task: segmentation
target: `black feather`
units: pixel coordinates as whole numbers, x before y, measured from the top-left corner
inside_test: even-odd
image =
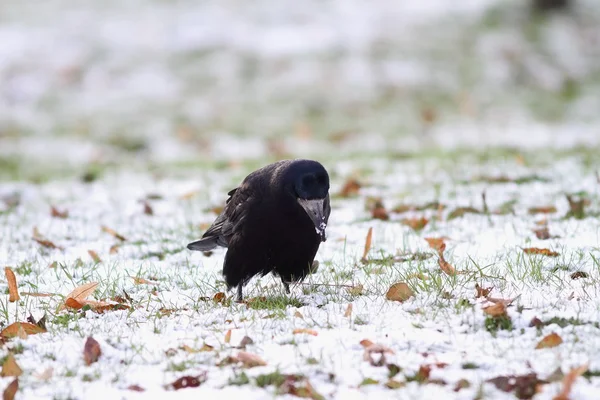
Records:
[[[266,166],[253,172],[245,178],[239,187],[230,191],[224,209],[200,240],[188,244],[188,249],[192,250],[207,251],[219,246],[228,248],[223,265],[223,272],[228,288],[238,287],[238,300],[241,300],[241,288],[255,275],[263,276],[271,272],[279,276],[287,290],[289,283],[303,280],[309,273],[321,241],[325,241],[325,229],[330,214],[329,191],[329,177],[326,170],[320,163],[310,160],[284,160]]]

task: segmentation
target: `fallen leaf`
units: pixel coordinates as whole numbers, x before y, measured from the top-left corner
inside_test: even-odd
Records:
[[[181,349],[187,352],[192,354],[202,352],[209,352],[214,350],[214,346],[209,345],[203,342],[203,346],[199,349],[195,349],[185,344],[181,346]]]
[[[427,280],[430,278],[424,274],[419,272],[420,273],[413,273],[406,276],[406,279],[412,279]]]
[[[151,285],[154,284],[154,283],[144,278],[131,276],[131,277],[136,285],[147,284]]]
[[[319,333],[314,330],[306,328],[298,328],[293,330],[293,334],[306,334],[314,336],[317,336],[318,334]]]
[[[166,387],[176,390],[199,387],[203,383],[207,380],[207,374],[203,372],[203,374],[195,376],[185,376],[178,379],[173,382]]]
[[[3,393],[3,400],[14,400],[14,399],[19,387],[19,383],[18,378],[15,378],[5,389]]]
[[[576,271],[570,275],[571,279],[575,280],[577,279],[584,278],[588,278],[589,276],[589,274],[583,271]]]
[[[28,335],[38,334],[46,332],[46,330],[34,324],[23,322],[16,322],[4,328],[0,333],[0,336],[6,339],[15,337],[19,335],[19,330],[23,331]]]
[[[144,392],[145,390],[144,388],[136,384],[135,384],[127,387],[127,389],[132,391],[139,392]]]
[[[7,281],[9,293],[9,302],[14,302],[19,300],[20,298],[17,286],[16,278],[14,273],[10,267],[5,267],[5,274]]]
[[[539,318],[535,317],[530,321],[529,326],[529,327],[533,327],[540,328],[544,326],[544,323]]]
[[[551,333],[543,338],[536,346],[535,349],[551,348],[555,347],[559,345],[563,342],[562,338],[557,334],[555,333]]]
[[[563,378],[563,387],[559,394],[552,399],[554,400],[569,400],[569,396],[576,379],[583,374],[588,370],[588,364],[585,364],[579,367],[571,369]]]
[[[106,226],[102,225],[101,227],[102,231],[111,235],[117,239],[121,241],[126,241],[126,238],[118,233],[114,230]]]
[[[419,217],[421,218],[406,218],[401,220],[401,224],[408,226],[414,230],[418,231],[422,229],[428,224],[429,221],[430,220],[424,217]]]
[[[252,368],[258,366],[263,366],[267,365],[266,361],[259,357],[258,355],[243,351],[240,351],[237,356],[237,360],[243,364],[247,368]]]
[[[556,207],[552,206],[543,206],[539,207],[532,207],[528,209],[529,214],[546,214],[553,213],[557,212],[557,211]]]
[[[446,246],[444,239],[445,238],[425,238],[425,239],[431,248],[437,252],[438,254],[442,254],[445,250]]]
[[[120,246],[118,244],[114,244],[116,245],[111,246],[109,250],[110,255],[111,254],[115,254],[118,253],[118,250]]]
[[[487,297],[489,294],[493,289],[493,287],[485,288],[481,287],[480,285],[476,283],[475,287],[476,291],[476,298],[485,297]]]
[[[371,248],[372,240],[372,233],[373,229],[374,228],[370,227],[367,234],[362,258],[361,260],[366,263],[367,257],[367,256]]]
[[[519,399],[531,399],[536,394],[540,392],[542,385],[548,383],[547,381],[538,379],[536,372],[524,375],[518,376],[513,375],[509,376],[499,376],[485,381],[495,385],[500,390],[507,392],[515,392],[515,396]]]
[[[232,332],[230,328],[226,333],[225,336],[224,342],[228,344],[230,343]]]
[[[21,368],[17,364],[13,354],[9,352],[2,365],[2,369],[0,372],[0,377],[19,377],[23,372]]]
[[[404,302],[405,301],[414,295],[413,291],[407,284],[403,282],[399,282],[392,285],[388,290],[386,294],[386,299],[394,301]]]
[[[465,389],[471,387],[471,383],[468,380],[464,379],[459,379],[461,380],[457,381],[455,386],[453,390],[454,392],[458,392],[463,389]]]
[[[56,218],[67,219],[69,214],[67,210],[63,211],[59,211],[55,206],[51,206],[51,216]]]
[[[549,232],[549,230],[547,226],[543,226],[543,227],[538,229],[534,229],[533,231],[538,239],[542,240],[546,240],[551,238],[552,237]]]
[[[503,303],[496,303],[494,304],[483,308],[484,313],[493,317],[496,317],[503,316],[507,315],[506,310],[506,305]]]
[[[527,254],[535,254],[547,256],[552,257],[556,257],[560,255],[559,253],[545,248],[539,248],[532,247],[528,248],[523,248],[523,251]]]
[[[94,250],[88,250],[88,253],[92,259],[95,263],[101,263],[102,261],[98,255]]]
[[[249,345],[254,343],[253,339],[248,336],[244,336],[240,342],[240,343],[237,348],[244,349]]]
[[[362,347],[363,345],[363,348],[366,348],[373,345],[375,343],[368,339],[364,339],[359,342]]]
[[[303,315],[298,311],[296,310],[294,314],[294,317],[297,318],[304,319]]]
[[[40,236],[38,230],[37,232],[37,228],[34,228],[34,234],[32,238],[35,241],[42,246],[47,248],[52,249],[64,250],[64,248],[55,244],[51,241]]]
[[[90,335],[86,341],[84,346],[83,357],[86,365],[90,365],[93,363],[97,362],[102,353],[99,343],[94,339]]]
[[[146,201],[144,201],[143,204],[143,211],[145,215],[147,215],[152,216],[154,213],[152,208],[148,202]]]
[[[350,178],[352,179],[347,180],[343,186],[340,192],[340,196],[343,197],[350,197],[358,194],[359,191],[361,187],[361,184],[355,179]]]
[[[315,400],[324,400],[324,397],[318,393],[310,383],[308,379],[304,377],[296,375],[285,375],[283,382],[279,387],[277,391],[278,394],[289,394],[301,398],[307,398]]]
[[[372,344],[369,346],[364,348],[363,361],[368,361],[371,365],[376,366],[382,366],[386,364],[386,359],[385,354],[394,354],[394,351],[388,347],[380,344]]]
[[[390,218],[388,213],[386,209],[381,205],[381,206],[373,208],[371,215],[373,219],[377,219],[386,221]]]
[[[457,274],[457,273],[454,267],[449,263],[445,260],[442,254],[440,254],[440,256],[438,260],[438,263],[443,272],[450,276],[453,276]]]
[[[353,309],[353,307],[352,303],[349,303],[344,314],[344,317],[349,318],[347,317],[351,317]]]
[[[226,295],[226,294],[222,292],[217,292],[213,297],[213,301],[217,303],[222,303],[224,299],[225,301]]]
[[[71,308],[76,308],[77,304],[82,304],[79,308],[83,307],[83,301],[85,300],[94,292],[98,285],[98,282],[89,282],[89,283],[81,285],[76,288],[66,296],[65,303],[59,307],[58,311],[64,310],[67,306]]]
[[[355,296],[359,296],[363,294],[364,290],[364,288],[362,284],[360,284],[346,288],[347,291],[350,295]]]

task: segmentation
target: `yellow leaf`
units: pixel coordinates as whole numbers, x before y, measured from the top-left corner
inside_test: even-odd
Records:
[[[551,348],[560,345],[563,341],[562,339],[559,335],[555,333],[551,333],[543,338],[536,346],[535,349]]]
[[[349,294],[355,296],[359,296],[363,294],[364,288],[362,284],[358,284],[358,285],[353,286],[346,289]]]
[[[8,377],[10,376],[14,377],[18,377],[23,373],[22,369],[18,365],[12,353],[9,353],[4,362],[1,369],[0,376],[4,377]]]
[[[372,233],[373,229],[374,228],[370,227],[367,234],[364,249],[362,259],[364,261],[366,261],[367,258],[366,258],[371,248],[372,240]]]
[[[9,302],[14,302],[19,300],[20,298],[18,291],[17,286],[16,278],[14,273],[10,267],[5,267],[5,273],[8,285],[9,293]]]
[[[399,282],[392,285],[386,294],[386,299],[394,301],[404,302],[405,301],[414,295],[413,291],[407,284],[403,282]]]
[[[349,318],[347,317],[351,317],[353,309],[353,307],[352,303],[349,303],[344,314],[344,317]]]
[[[298,328],[293,330],[293,334],[308,334],[313,336],[317,336],[318,334],[315,330],[304,328]]]

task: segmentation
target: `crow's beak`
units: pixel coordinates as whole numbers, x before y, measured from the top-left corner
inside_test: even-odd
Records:
[[[326,242],[326,235],[325,231],[326,227],[326,222],[324,212],[324,203],[325,199],[314,199],[310,200],[298,198],[298,202],[309,216],[315,226],[316,232],[320,237],[322,242]]]

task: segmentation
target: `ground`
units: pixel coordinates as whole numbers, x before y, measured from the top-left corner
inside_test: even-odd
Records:
[[[18,375],[18,399],[63,399],[243,396],[248,399],[308,397],[313,398],[534,399],[595,398],[600,386],[600,318],[597,288],[600,278],[599,54],[598,7],[580,0],[580,9],[566,15],[534,16],[519,2],[462,2],[458,9],[439,1],[395,3],[381,0],[372,8],[354,0],[314,11],[318,1],[296,9],[263,2],[249,9],[240,0],[209,6],[155,1],[135,6],[107,1],[100,10],[90,4],[74,9],[52,0],[34,12],[21,2],[10,2],[2,12],[0,65],[0,265],[8,268],[0,284],[1,390],[8,394]],[[205,255],[185,248],[212,223],[230,190],[255,168],[284,157],[311,157],[323,163],[331,175],[332,212],[325,241],[318,251],[319,269],[286,295],[280,282],[271,276],[252,280],[245,291],[246,303],[235,303],[221,276],[224,248]]]

